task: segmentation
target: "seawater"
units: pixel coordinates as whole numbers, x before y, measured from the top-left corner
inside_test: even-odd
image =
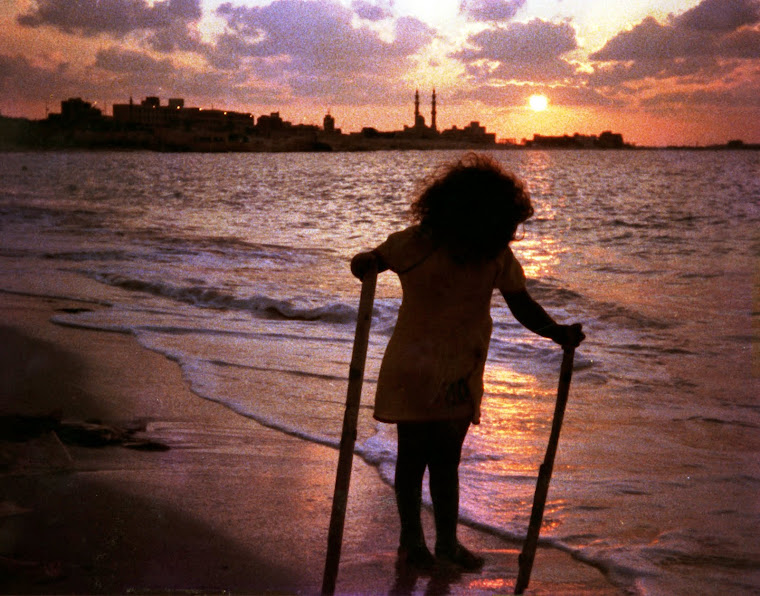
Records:
[[[748,151],[502,151],[492,155],[527,181],[537,211],[512,247],[528,272],[530,292],[561,322],[583,321],[588,340],[579,348],[541,539],[604,571],[622,591],[640,594],[760,594],[760,367],[758,353],[758,254],[760,250],[760,153]],[[55,315],[58,324],[131,333],[145,346],[178,362],[193,391],[201,398],[221,402],[238,413],[308,441],[338,445],[359,290],[348,269],[349,258],[408,224],[408,206],[419,181],[439,164],[459,155],[451,152],[390,152],[351,154],[190,154],[57,152],[2,154],[0,161],[0,291],[73,298],[92,306]],[[553,413],[561,349],[521,329],[497,294],[493,301],[494,332],[489,356],[482,422],[467,437],[462,465],[462,519],[505,537],[521,539],[526,531],[538,467],[542,460]],[[390,483],[393,474],[395,429],[371,420],[371,406],[378,367],[400,303],[400,287],[394,274],[384,273],[378,285],[357,450]]]

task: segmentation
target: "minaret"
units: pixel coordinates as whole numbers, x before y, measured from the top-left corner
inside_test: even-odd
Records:
[[[437,112],[436,111],[436,95],[435,90],[433,87],[432,98],[431,121],[431,128],[433,131],[437,130],[436,117]]]
[[[416,90],[415,95],[415,107],[414,120],[415,126],[418,121],[420,115],[419,110],[420,101],[419,98],[419,92],[420,91]]]

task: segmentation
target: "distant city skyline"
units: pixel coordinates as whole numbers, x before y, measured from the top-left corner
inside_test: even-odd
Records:
[[[0,52],[0,115],[38,119],[57,109],[62,99],[81,96],[107,112],[127,97],[183,97],[189,105],[212,106],[259,115],[278,111],[296,124],[318,124],[329,110],[337,127],[349,133],[370,125],[388,131],[415,122],[409,95],[419,89],[422,115],[430,125],[430,96],[436,88],[438,129],[478,121],[500,139],[523,139],[533,135],[592,134],[614,129],[635,145],[687,145],[724,143],[732,139],[760,143],[760,0],[630,0],[619,5],[598,0],[353,0],[99,0],[0,0],[0,21],[4,42]]]

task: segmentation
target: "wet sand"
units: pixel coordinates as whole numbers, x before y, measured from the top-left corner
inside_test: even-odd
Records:
[[[143,348],[129,335],[73,329],[51,324],[50,317],[58,310],[94,306],[68,301],[0,293],[0,415],[4,421],[52,420],[25,433],[0,434],[0,592],[25,594],[152,593],[159,592],[316,594],[321,587],[337,454],[337,450],[300,440],[243,418],[220,405],[202,400],[189,390],[176,363]],[[521,546],[463,526],[459,533],[463,542],[487,558],[486,568],[479,574],[416,576],[395,571],[395,553],[398,528],[393,493],[370,466],[355,457],[337,590],[340,594],[432,594],[511,593],[517,573],[517,554]],[[555,549],[541,548],[537,554],[528,594],[617,594],[600,572]],[[88,420],[95,430],[108,426],[131,431],[126,439],[119,436],[106,446],[85,446],[62,430],[60,425],[80,425]],[[425,512],[427,535],[433,537],[431,515]]]

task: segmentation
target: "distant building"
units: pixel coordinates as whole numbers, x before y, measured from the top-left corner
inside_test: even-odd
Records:
[[[625,145],[622,134],[617,133],[613,133],[610,131],[605,131],[600,134],[598,139],[597,146],[601,148],[623,148]]]
[[[283,130],[286,128],[286,124],[280,116],[279,112],[273,112],[268,115],[259,116],[256,125],[257,131],[265,137]]]
[[[62,122],[71,123],[87,121],[102,118],[102,111],[94,107],[91,103],[84,101],[80,98],[71,98],[61,102],[61,113],[60,118]]]
[[[622,134],[606,131],[598,135],[582,135],[576,132],[574,135],[550,136],[535,134],[532,140],[525,141],[526,147],[543,148],[565,148],[578,149],[589,148],[612,149],[621,149],[629,146],[624,142]]]
[[[103,117],[101,110],[96,108],[89,102],[85,101],[80,98],[70,98],[61,102],[61,110],[60,114],[53,113],[48,115],[47,121],[66,127],[88,127],[95,123],[102,123]]]
[[[233,111],[185,107],[183,98],[171,98],[166,106],[162,106],[158,97],[152,96],[145,98],[139,105],[135,104],[131,97],[128,104],[113,104],[113,118],[117,123],[153,127],[183,128],[187,129],[202,128],[210,130],[224,130],[242,132],[252,128],[254,124],[253,117],[250,113],[242,113]]]
[[[481,126],[478,121],[473,121],[466,127],[460,130],[455,126],[445,130],[440,133],[442,138],[447,140],[479,144],[491,144],[496,142],[496,135],[493,133],[487,133],[485,127]]]
[[[436,95],[433,89],[431,107],[431,126],[426,126],[425,119],[420,112],[420,104],[419,91],[416,89],[414,101],[414,122],[411,127],[405,125],[403,130],[399,133],[405,137],[419,139],[428,139],[435,138],[438,134],[436,120],[437,116],[436,105]]]
[[[72,98],[62,102],[61,114],[51,114],[48,119],[50,126],[44,132],[43,143],[77,146],[132,147],[174,151],[263,151],[392,150],[450,148],[454,149],[478,146],[495,146],[495,136],[475,120],[461,130],[455,126],[439,132],[437,121],[437,93],[432,89],[429,126],[421,113],[419,89],[414,93],[414,120],[411,126],[405,125],[402,130],[381,131],[372,126],[363,127],[360,132],[345,134],[336,126],[335,118],[328,112],[323,118],[322,125],[294,124],[283,119],[278,112],[263,114],[256,119],[249,113],[186,106],[183,98],[171,97],[164,106],[158,96],[147,96],[137,104],[130,96],[129,103],[113,104],[113,117],[106,117],[91,104],[79,98]]]
[[[329,113],[324,116],[323,123],[323,128],[324,132],[329,133],[335,133],[335,119]]]

